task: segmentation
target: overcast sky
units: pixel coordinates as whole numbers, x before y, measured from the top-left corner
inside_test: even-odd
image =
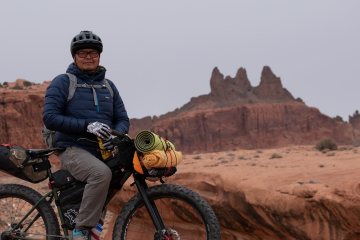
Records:
[[[59,1],[39,0],[2,0],[0,10],[0,50],[1,82],[10,82],[22,78],[38,83],[52,79],[57,75],[65,72],[71,62],[70,45],[71,38],[82,30],[91,30],[102,38],[104,45],[104,51],[101,57],[101,64],[107,68],[107,78],[114,81],[119,90],[127,108],[129,116],[138,118],[150,115],[160,115],[186,104],[192,97],[210,93],[209,81],[213,68],[217,66],[224,75],[234,76],[239,67],[244,67],[253,86],[259,85],[261,71],[264,65],[270,66],[275,74],[281,78],[283,85],[296,97],[302,98],[307,105],[318,108],[323,113],[333,117],[340,115],[346,120],[360,107],[359,57],[360,53],[360,0],[303,0],[299,1],[283,0],[225,0],[221,1],[205,0],[150,0],[132,1],[110,0],[106,1],[84,0],[63,0]]]

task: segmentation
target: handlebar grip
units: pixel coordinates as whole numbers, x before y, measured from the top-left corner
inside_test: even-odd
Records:
[[[124,137],[125,135],[125,134],[116,130],[112,129],[111,131],[111,135],[112,134],[119,137]]]

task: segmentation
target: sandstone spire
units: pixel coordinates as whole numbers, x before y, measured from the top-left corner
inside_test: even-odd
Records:
[[[224,78],[223,74],[221,73],[217,67],[215,67],[212,72],[212,74],[210,80],[211,95],[216,96],[221,96],[222,94],[222,86]]]
[[[217,67],[214,69],[210,80],[211,92],[210,94],[215,97],[220,97],[224,99],[232,100],[240,98],[245,96],[247,92],[251,91],[252,88],[245,69],[243,68],[239,68],[234,78],[227,76],[224,78],[223,74],[221,74]]]
[[[259,99],[277,101],[284,101],[295,100],[294,98],[289,91],[282,86],[281,79],[274,74],[269,66],[264,66],[262,71],[260,84],[254,89],[254,93]]]

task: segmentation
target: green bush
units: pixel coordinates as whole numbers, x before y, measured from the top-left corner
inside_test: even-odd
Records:
[[[28,87],[33,85],[34,84],[29,81],[25,80],[23,84],[25,87]]]
[[[21,90],[24,88],[22,87],[17,84],[13,87],[11,88],[17,90]]]
[[[321,140],[318,144],[316,144],[315,148],[320,151],[329,150],[337,150],[337,145],[333,140],[329,139],[325,139]]]

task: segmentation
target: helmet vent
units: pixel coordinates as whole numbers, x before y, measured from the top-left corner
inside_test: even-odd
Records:
[[[100,38],[95,34],[90,31],[81,31],[79,34],[74,37],[71,43],[70,49],[73,57],[75,53],[75,52],[79,50],[79,49],[88,48],[94,49],[100,53],[102,52],[103,48],[102,42]]]

